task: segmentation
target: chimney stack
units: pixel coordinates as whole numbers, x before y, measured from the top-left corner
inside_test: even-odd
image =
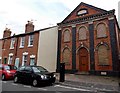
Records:
[[[11,35],[11,33],[10,29],[6,28],[4,31],[3,36],[3,38],[8,37],[12,36]]]
[[[33,32],[34,30],[34,26],[32,21],[28,21],[28,22],[25,26],[25,33],[29,32]]]

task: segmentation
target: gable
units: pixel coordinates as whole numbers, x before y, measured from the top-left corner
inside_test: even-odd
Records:
[[[82,18],[83,17],[92,15],[100,13],[107,12],[106,10],[101,9],[94,6],[90,5],[87,4],[82,2],[83,3],[80,3],[68,16],[61,22],[67,22],[65,21],[73,20],[78,18]]]

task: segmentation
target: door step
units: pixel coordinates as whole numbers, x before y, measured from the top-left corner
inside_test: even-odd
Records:
[[[89,75],[89,72],[76,72],[78,73],[74,73],[77,75]]]

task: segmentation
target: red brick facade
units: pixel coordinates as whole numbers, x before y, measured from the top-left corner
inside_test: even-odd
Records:
[[[64,52],[63,50],[67,48],[70,52],[70,57],[68,58],[69,62],[65,63],[65,70],[71,73],[76,72],[88,72],[93,74],[97,74],[114,75],[114,73],[118,73],[118,68],[119,68],[118,64],[119,64],[118,60],[119,50],[120,50],[119,43],[120,41],[117,39],[119,39],[118,34],[119,32],[120,31],[115,29],[116,25],[119,30],[118,26],[117,26],[116,18],[114,14],[114,10],[110,11],[107,11],[90,5],[83,3],[82,3],[76,7],[61,23],[58,23],[59,28],[59,32],[61,36],[58,41],[59,42],[58,45],[59,46],[58,53],[58,64],[60,63],[63,62],[63,61],[65,57],[63,56]],[[65,29],[68,29],[70,33],[70,41],[68,42],[64,42],[64,33]],[[83,31],[82,33],[81,31],[82,36],[79,35],[79,31],[80,27],[84,27],[86,30],[86,36]],[[84,39],[82,40],[79,39],[80,37]],[[85,39],[84,37],[83,35],[85,35]],[[58,69],[59,69],[59,65],[58,65]],[[59,59],[60,56],[60,61]]]
[[[12,58],[12,63],[9,64],[15,64],[16,60],[16,58],[19,58],[19,63],[18,63],[20,67],[22,65],[23,57],[24,53],[28,53],[25,55],[27,55],[27,59],[25,60],[27,60],[26,65],[30,65],[30,56],[34,56],[35,60],[36,61],[34,61],[36,65],[37,59],[38,44],[39,36],[39,31],[34,31],[34,25],[32,24],[31,23],[29,27],[29,22],[27,25],[26,23],[26,28],[24,29],[27,29],[25,33],[23,34],[16,35],[10,36],[10,35],[8,36],[4,35],[4,36],[2,40],[3,41],[2,52],[2,62],[8,64],[9,59],[10,61],[9,57],[11,54]],[[29,46],[29,36],[32,35],[33,35],[33,45],[31,46]],[[22,47],[20,47],[21,39],[23,36],[24,38],[24,46]],[[14,46],[15,47],[11,49],[10,46],[11,48],[11,43],[12,41],[10,40],[14,39],[15,41]],[[7,30],[5,31],[7,32]],[[4,33],[5,34],[7,33]]]

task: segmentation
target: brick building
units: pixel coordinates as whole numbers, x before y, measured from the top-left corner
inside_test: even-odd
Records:
[[[0,38],[0,65],[2,62],[2,40]]]
[[[11,32],[10,29],[6,28],[4,32],[2,42],[3,40],[2,53],[2,62],[5,64],[14,64],[18,67],[22,65],[35,64],[36,64],[37,59],[36,56],[37,58],[38,42],[35,42],[36,39],[38,41],[39,36],[39,32],[38,31],[34,31],[34,24],[33,26],[32,22],[29,21],[27,25],[26,23],[25,29],[25,33],[17,35],[15,35],[11,36]],[[34,43],[33,41],[34,39]]]
[[[107,11],[93,6],[82,2],[60,23],[58,23],[58,47],[57,66],[57,71],[59,71],[60,63],[64,62],[65,64],[65,66],[66,72],[75,73],[87,73],[101,75],[117,75],[118,73],[119,65],[118,56],[120,53],[120,38],[119,34],[120,32],[119,27],[117,22],[116,17],[114,14],[115,10],[113,10]]]
[[[17,67],[25,65],[41,65],[45,67],[45,68],[50,70],[51,71],[56,71],[56,58],[53,57],[54,55],[55,57],[57,56],[56,52],[57,54],[57,38],[56,38],[58,34],[57,33],[57,26],[46,28],[34,31],[34,26],[32,22],[28,21],[28,22],[25,26],[25,33],[11,36],[11,32],[10,29],[6,28],[4,32],[2,42],[3,42],[2,47],[2,63],[5,64],[15,64]],[[47,39],[48,39],[45,34],[42,38],[41,35],[45,33],[48,32],[50,33],[46,35],[54,38],[49,38],[49,42],[52,42],[48,44],[52,47],[47,48],[51,50],[54,46],[54,51],[51,51],[55,54],[51,55],[50,54],[51,52],[48,53],[46,50],[46,47],[48,47],[48,45],[47,46],[43,43],[39,43]],[[51,59],[46,60],[41,56],[38,55],[45,54],[45,53],[49,54],[49,56]],[[42,64],[45,63],[48,65],[46,65]],[[55,34],[52,32],[56,32]],[[49,65],[48,64],[51,64],[51,66]],[[41,52],[45,51],[44,52],[44,53]],[[49,68],[52,67],[52,69]],[[56,43],[54,43],[55,41]],[[52,62],[49,62],[50,61]]]
[[[11,31],[7,28],[5,29],[2,41],[2,62],[6,64],[14,64],[18,67],[22,65],[41,65],[51,71],[59,71],[60,69],[60,63],[64,62],[65,66],[66,72],[73,73],[91,74],[102,75],[117,75],[120,67],[119,59],[120,51],[120,30],[117,22],[116,17],[114,14],[115,10],[112,10],[108,11],[86,4],[82,2],[60,23],[58,23],[58,26],[55,26],[38,30],[34,31],[34,26],[32,22],[28,22],[25,27],[25,33],[11,36]]]

